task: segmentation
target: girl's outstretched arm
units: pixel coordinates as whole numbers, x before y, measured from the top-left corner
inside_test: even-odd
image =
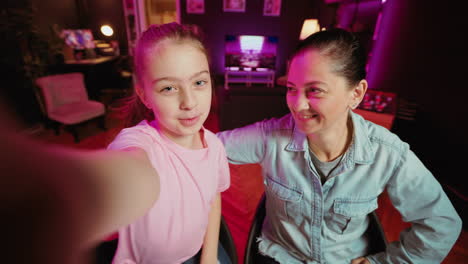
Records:
[[[132,149],[125,151],[80,151],[68,148],[54,147],[42,144],[14,132],[11,122],[1,122],[4,126],[0,127],[0,170],[2,174],[0,188],[0,210],[2,214],[0,225],[5,228],[0,246],[4,251],[3,258],[12,263],[87,263],[82,259],[85,249],[93,247],[108,234],[140,217],[153,205],[159,194],[159,179],[143,151]],[[0,115],[0,120],[5,121],[7,117]]]
[[[201,264],[217,264],[217,254],[218,248],[219,234],[221,215],[221,196],[219,192],[213,200],[209,216],[209,220],[207,229],[204,240],[201,258]]]
[[[101,241],[105,236],[121,227],[129,224],[146,213],[158,198],[159,194],[159,177],[157,173],[151,165],[146,153],[142,150],[137,148],[130,148],[125,150],[108,150],[73,153],[69,157],[76,160],[86,175],[84,179],[88,185],[87,190],[87,194],[98,199],[91,199],[83,206],[90,206],[83,211],[86,212],[94,212],[94,216],[89,219],[92,223],[93,230],[89,228],[83,231],[85,241]]]

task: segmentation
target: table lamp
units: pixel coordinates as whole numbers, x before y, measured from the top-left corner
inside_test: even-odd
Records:
[[[306,19],[303,24],[300,35],[300,40],[302,40],[306,38],[310,35],[316,32],[320,31],[320,26],[318,20],[319,19]]]

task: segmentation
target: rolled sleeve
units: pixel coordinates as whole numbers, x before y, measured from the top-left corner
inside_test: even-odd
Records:
[[[389,245],[385,253],[381,253],[368,257],[371,263],[441,263],[455,243],[461,231],[462,224],[461,219],[439,183],[430,172],[406,145],[399,163],[395,169],[395,173],[390,179],[387,190],[391,200],[396,209],[400,212],[404,221],[412,223],[411,227],[403,231],[400,235],[400,240]]]
[[[223,143],[225,147],[229,162],[235,164],[245,164],[260,163],[265,155],[265,145],[264,147],[265,138],[263,126],[263,122],[259,122],[248,126],[227,131],[219,132],[216,134]]]

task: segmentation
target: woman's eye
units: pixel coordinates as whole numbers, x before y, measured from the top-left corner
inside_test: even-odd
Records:
[[[307,91],[307,95],[310,96],[315,96],[321,93],[322,91],[321,89],[317,88],[309,88]]]
[[[292,87],[287,87],[287,92],[296,92],[297,91],[296,88]]]

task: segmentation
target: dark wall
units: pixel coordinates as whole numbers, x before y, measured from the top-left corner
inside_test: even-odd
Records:
[[[127,49],[128,46],[126,34],[126,30],[122,0],[78,0],[83,2],[82,7],[87,18],[86,21],[87,27],[93,30],[94,39],[109,40],[118,40],[122,54],[128,54]],[[104,24],[108,24],[114,29],[114,35],[110,37],[104,36],[100,31],[100,26]]]
[[[415,121],[410,132],[411,146],[416,153],[436,175],[440,181],[450,184],[468,193],[467,185],[462,183],[465,172],[466,154],[455,154],[459,151],[464,152],[468,147],[468,113],[467,102],[468,94],[466,84],[467,68],[465,64],[468,58],[465,36],[468,27],[465,17],[465,10],[453,4],[432,1],[418,0],[388,0],[384,7],[384,16],[382,22],[382,29],[379,33],[379,38],[375,45],[374,55],[370,64],[369,83],[370,87],[386,91],[396,92],[400,98],[413,101],[419,106]]]
[[[47,35],[51,33],[51,26],[55,24],[61,29],[72,28],[70,29],[87,28],[92,30],[95,39],[110,40],[118,40],[122,53],[127,54],[127,45],[126,30],[123,9],[121,0],[101,0],[97,1],[93,0],[32,0],[33,4],[36,9],[36,14],[33,18],[41,34]],[[114,30],[114,36],[110,37],[103,36],[100,30],[100,25],[107,24],[111,25]]]
[[[337,27],[343,28],[352,31],[359,38],[369,56],[372,51],[373,42],[372,38],[377,21],[379,12],[382,10],[383,5],[381,0],[369,0],[361,2],[360,1],[348,2],[341,4],[337,9]]]
[[[181,1],[181,23],[196,24],[202,28],[206,36],[206,42],[212,58],[212,63],[214,74],[222,74],[224,71],[224,43],[225,35],[229,34],[234,35],[238,34],[274,36],[278,36],[277,69],[277,75],[283,75],[285,72],[287,58],[299,41],[299,35],[304,19],[324,16],[322,24],[327,24],[334,18],[324,17],[330,15],[329,8],[319,0],[315,1],[308,0],[282,1],[281,11],[280,16],[276,17],[268,16],[263,16],[263,0],[250,0],[246,1],[246,9],[244,13],[228,12],[223,12],[223,1],[219,0],[205,0],[205,14],[186,14],[186,1]]]
[[[32,0],[33,4],[36,9],[36,15],[34,19],[39,31],[43,34],[47,35],[51,33],[50,27],[55,24],[63,28],[76,28],[80,27],[79,18],[77,12],[76,0],[63,0],[59,1],[55,0]]]

